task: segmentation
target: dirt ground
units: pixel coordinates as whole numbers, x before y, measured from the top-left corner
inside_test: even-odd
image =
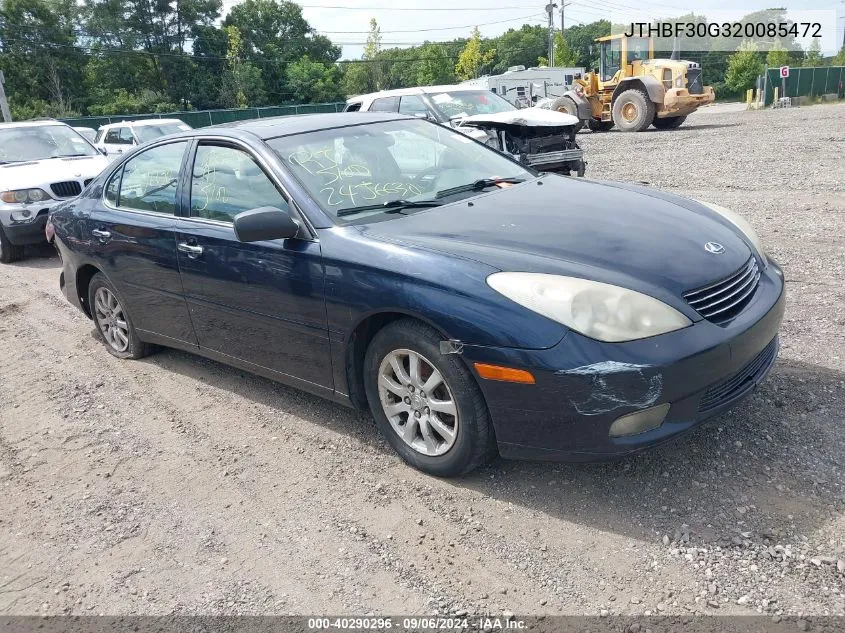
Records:
[[[140,362],[112,358],[94,337],[92,323],[65,302],[58,289],[59,259],[48,250],[33,251],[25,261],[0,269],[0,614],[303,614],[562,613],[571,614],[746,613],[845,614],[845,161],[845,104],[766,112],[706,111],[695,114],[676,132],[580,134],[589,157],[588,176],[646,183],[734,208],[755,224],[769,252],[785,269],[789,295],[780,356],[770,378],[743,404],[680,440],[637,457],[608,464],[534,464],[499,460],[464,480],[440,481],[411,470],[395,456],[367,416],[210,361],[168,349]]]

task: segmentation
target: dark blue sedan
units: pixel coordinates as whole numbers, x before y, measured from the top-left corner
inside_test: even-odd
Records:
[[[319,115],[251,121],[182,133],[148,143],[109,167],[77,199],[58,208],[50,218],[64,266],[60,283],[67,298],[93,320],[109,352],[121,358],[142,358],[155,344],[188,350],[373,413],[378,426],[405,461],[429,473],[448,477],[470,471],[498,452],[507,458],[596,459],[628,453],[666,440],[727,409],[752,390],[774,365],[784,304],[784,277],[749,225],[729,210],[638,186],[538,174],[487,147],[445,127],[388,113]]]

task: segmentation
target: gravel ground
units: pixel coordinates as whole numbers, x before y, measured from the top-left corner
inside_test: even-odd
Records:
[[[581,134],[592,177],[637,181],[733,207],[750,219],[787,275],[788,297],[780,357],[769,380],[732,412],[665,447],[611,464],[539,464],[499,461],[463,480],[439,481],[412,470],[397,459],[366,416],[210,361],[168,350],[141,361],[118,361],[95,341],[91,323],[67,304],[58,291],[59,260],[45,250],[16,265],[0,267],[0,614],[43,614],[474,613],[623,614],[758,613],[808,616],[845,613],[845,316],[845,263],[845,104],[766,112],[702,111],[675,132]]]

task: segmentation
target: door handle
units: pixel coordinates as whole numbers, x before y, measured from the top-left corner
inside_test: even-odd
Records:
[[[92,230],[92,235],[98,239],[102,242],[105,242],[111,239],[111,233],[108,231],[97,229]]]
[[[180,252],[186,253],[189,258],[194,259],[200,256],[203,252],[203,246],[194,245],[183,242],[180,243],[178,243],[177,248]]]

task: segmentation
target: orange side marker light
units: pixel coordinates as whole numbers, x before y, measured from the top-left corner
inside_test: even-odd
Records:
[[[524,370],[482,363],[473,363],[479,375],[483,378],[489,380],[527,384],[535,384],[535,377],[529,372]]]

